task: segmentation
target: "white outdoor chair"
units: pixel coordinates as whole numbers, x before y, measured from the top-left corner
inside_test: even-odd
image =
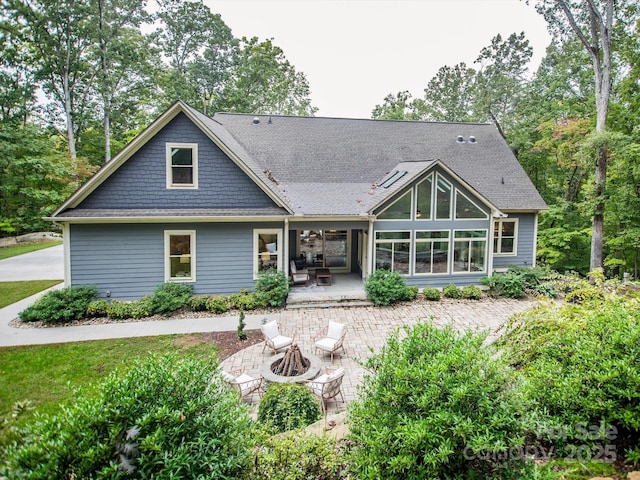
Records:
[[[279,326],[276,320],[266,323],[261,326],[261,330],[264,336],[265,340],[262,352],[264,353],[264,351],[267,346],[272,349],[276,354],[279,350],[291,345],[294,339],[294,335],[284,328]]]
[[[295,262],[293,259],[290,263],[290,273],[293,285],[305,283],[303,284],[307,287],[310,276],[307,269],[297,269]]]
[[[331,354],[331,361],[333,364],[333,358],[334,354],[337,350],[342,349],[343,353],[347,353],[343,345],[344,339],[346,335],[347,329],[346,325],[337,322],[329,321],[329,325],[325,327],[313,338],[316,351],[319,349]]]
[[[331,399],[335,399],[339,394],[343,403],[345,402],[341,386],[345,373],[345,369],[341,367],[337,369],[332,373],[320,375],[320,376],[313,380],[307,381],[306,384],[319,399],[322,407],[322,412],[326,415],[326,402]]]
[[[261,377],[256,378],[244,373],[240,370],[229,373],[225,371],[221,371],[224,380],[228,382],[234,390],[237,390],[241,398],[249,397],[250,401],[255,392],[257,391],[260,398],[262,398],[262,384],[263,378]]]

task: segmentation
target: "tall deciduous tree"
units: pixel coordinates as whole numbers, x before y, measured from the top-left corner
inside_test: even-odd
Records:
[[[89,66],[89,52],[92,42],[93,17],[88,3],[80,0],[6,0],[6,8],[20,26],[23,35],[37,51],[37,63],[36,67],[44,92],[52,98],[63,114],[70,159],[75,163],[77,158],[76,141],[78,131],[82,129],[86,113],[91,99],[90,95],[96,72]]]
[[[624,0],[539,0],[536,4],[537,11],[543,15],[549,26],[550,31],[562,40],[576,36],[590,57],[593,66],[595,81],[596,133],[603,133],[606,129],[612,85],[612,37],[615,17],[625,2]],[[608,156],[609,149],[605,142],[601,142],[601,147],[597,153],[595,173],[594,206],[593,213],[590,264],[591,269],[603,267],[603,232],[606,197],[605,193]]]

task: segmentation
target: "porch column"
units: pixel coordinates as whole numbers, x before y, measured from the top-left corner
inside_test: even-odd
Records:
[[[373,273],[374,244],[374,219],[370,216],[369,221],[367,247],[368,254],[367,261],[367,274],[365,280]]]

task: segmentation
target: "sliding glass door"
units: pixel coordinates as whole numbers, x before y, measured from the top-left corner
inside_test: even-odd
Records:
[[[298,237],[298,251],[299,261],[307,267],[342,269],[347,270],[349,265],[348,257],[349,247],[349,230],[300,230]]]

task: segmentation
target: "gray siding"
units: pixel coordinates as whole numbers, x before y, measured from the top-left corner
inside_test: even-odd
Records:
[[[517,255],[513,256],[507,255],[494,256],[493,269],[499,269],[507,268],[511,266],[526,266],[531,267],[534,261],[535,231],[536,216],[532,213],[508,213],[508,219],[518,218],[517,247]]]
[[[79,208],[98,208],[102,209],[137,208],[244,208],[274,206],[274,202],[196,126],[183,114],[181,113],[161,130],[80,204]],[[166,146],[168,142],[198,143],[198,189],[166,189]]]
[[[171,224],[103,225],[70,225],[71,275],[71,285],[97,285],[100,297],[106,297],[106,292],[111,291],[111,298],[131,300],[151,294],[156,286],[164,282],[164,230],[196,230],[196,280],[194,287],[194,294],[230,294],[242,288],[252,289],[255,282],[253,278],[253,228],[283,228],[282,224],[271,223],[257,224],[238,223],[226,224],[211,223],[207,224]]]

